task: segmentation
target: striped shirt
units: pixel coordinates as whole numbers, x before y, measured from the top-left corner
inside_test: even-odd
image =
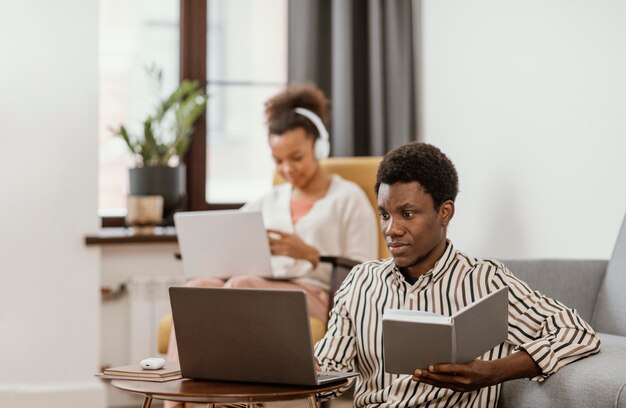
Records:
[[[517,278],[499,261],[473,259],[454,249],[449,240],[444,255],[429,272],[420,276],[413,286],[408,283],[391,258],[357,265],[351,272],[337,292],[325,337],[316,344],[315,353],[323,370],[356,371],[360,373],[355,385],[354,406],[359,407],[414,407],[418,406],[439,407],[496,407],[500,391],[500,384],[469,392],[462,393],[413,381],[410,376],[385,373],[383,365],[382,316],[386,309],[407,309],[427,311],[449,316],[470,303],[504,286],[509,286],[509,317],[507,341],[489,351],[479,358],[486,360],[499,359],[523,348],[542,369],[542,374],[532,380],[541,381],[564,365],[599,351],[600,342],[592,328],[572,309],[529,288],[527,284]]]

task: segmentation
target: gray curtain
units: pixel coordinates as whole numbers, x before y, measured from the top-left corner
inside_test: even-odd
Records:
[[[415,29],[413,22],[415,2],[408,0],[289,0],[289,44],[288,75],[291,82],[314,82],[330,97],[332,109],[331,139],[333,156],[351,156],[382,155],[390,149],[417,139],[417,111],[415,58],[416,50]]]

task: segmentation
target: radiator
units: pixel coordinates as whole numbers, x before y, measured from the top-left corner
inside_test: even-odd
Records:
[[[127,284],[129,299],[129,322],[130,328],[129,343],[129,353],[130,361],[137,362],[151,356],[158,356],[157,345],[157,335],[159,322],[166,314],[171,313],[170,309],[168,288],[172,286],[182,286],[184,282],[183,277],[169,276],[156,277],[150,276],[144,277],[133,277]]]

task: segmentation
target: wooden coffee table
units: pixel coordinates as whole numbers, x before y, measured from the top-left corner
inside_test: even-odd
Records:
[[[301,386],[234,382],[206,381],[184,379],[165,382],[156,382],[121,380],[113,380],[110,384],[121,390],[144,395],[143,408],[150,408],[153,398],[164,400],[183,402],[206,403],[210,406],[217,403],[245,403],[249,405],[259,402],[281,401],[307,398],[310,408],[317,408],[316,394],[335,390],[347,384],[348,380],[341,381],[314,387],[308,386]]]

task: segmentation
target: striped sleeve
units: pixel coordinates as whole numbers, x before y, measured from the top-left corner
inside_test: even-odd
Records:
[[[508,341],[515,345],[517,350],[524,349],[542,370],[542,375],[536,376],[531,380],[542,381],[565,365],[589,355],[597,353],[600,349],[600,341],[596,334],[589,324],[582,319],[574,309],[569,308],[560,302],[530,289],[527,284],[514,276],[506,267],[502,266],[502,277],[509,287],[509,336]]]

